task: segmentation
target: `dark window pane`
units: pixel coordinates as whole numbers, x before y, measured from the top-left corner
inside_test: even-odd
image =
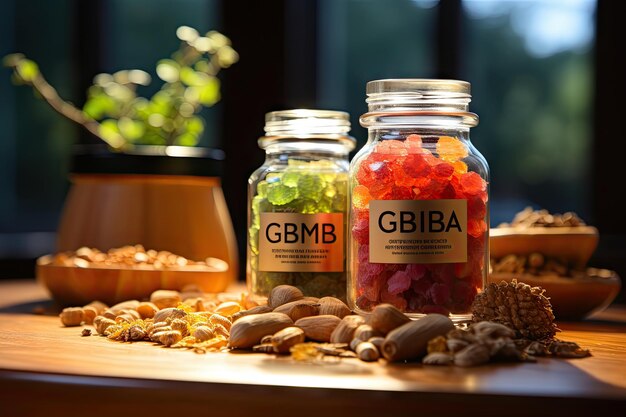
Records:
[[[367,111],[365,100],[365,86],[368,81],[383,78],[425,78],[432,77],[435,71],[434,48],[434,26],[436,19],[435,1],[399,1],[389,2],[369,0],[351,0],[343,1],[321,0],[320,5],[320,22],[319,33],[320,39],[319,76],[320,80],[319,101],[320,107],[350,111],[353,128],[352,132],[359,142],[359,147],[363,145],[367,137],[367,131],[358,125],[358,117]]]
[[[463,76],[472,82],[473,101],[471,107],[481,118],[480,124],[472,133],[473,140],[490,163],[492,175],[492,225],[510,220],[514,213],[529,204],[556,212],[575,211],[588,221],[590,214],[590,185],[593,66],[595,0],[559,1],[523,1],[467,0],[463,2],[466,24]]]

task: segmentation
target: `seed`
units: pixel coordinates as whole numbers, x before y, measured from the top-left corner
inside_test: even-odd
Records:
[[[70,307],[66,308],[61,312],[60,317],[62,324],[67,327],[78,326],[83,322],[84,316],[84,310],[80,307]]]

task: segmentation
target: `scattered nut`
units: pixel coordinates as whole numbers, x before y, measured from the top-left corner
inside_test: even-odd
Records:
[[[80,307],[71,307],[63,309],[60,314],[60,318],[63,325],[67,327],[78,326],[83,322],[84,316],[84,310]]]

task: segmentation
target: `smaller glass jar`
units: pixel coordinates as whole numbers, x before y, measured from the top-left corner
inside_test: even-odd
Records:
[[[471,318],[471,305],[477,293],[483,290],[488,267],[488,164],[469,139],[469,129],[478,124],[478,117],[467,110],[471,99],[469,83],[455,80],[403,79],[369,81],[367,88],[367,100],[369,111],[359,119],[369,133],[368,141],[351,162],[350,181],[351,208],[349,226],[349,306],[358,312],[367,312],[380,302],[393,304],[407,314],[418,317],[430,313],[446,314],[457,321]]]
[[[314,297],[333,296],[345,300],[347,287],[345,245],[347,214],[348,153],[355,147],[355,140],[347,134],[350,129],[349,114],[337,111],[298,109],[272,112],[266,115],[265,136],[258,139],[259,146],[266,151],[266,161],[249,178],[247,281],[249,291],[256,296],[267,296],[274,286],[285,284],[293,285],[301,289],[305,295]]]

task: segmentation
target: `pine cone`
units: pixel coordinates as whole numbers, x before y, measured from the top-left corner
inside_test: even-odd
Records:
[[[473,320],[477,322],[484,321],[494,321],[505,325],[515,330],[520,337],[536,340],[552,339],[557,331],[561,331],[554,325],[554,316],[551,304],[548,298],[544,296],[545,290],[539,287],[532,287],[524,283],[518,283],[515,279],[510,282],[503,281],[498,284],[494,283],[489,284],[475,299],[472,305]]]

